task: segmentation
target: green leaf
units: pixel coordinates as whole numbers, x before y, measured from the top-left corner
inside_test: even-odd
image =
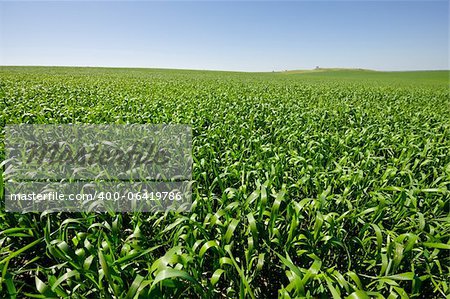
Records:
[[[219,280],[221,276],[225,271],[222,269],[217,269],[213,274],[210,280],[212,285],[216,285]]]
[[[370,299],[370,298],[365,291],[361,290],[360,290],[353,292],[353,293],[346,297],[346,299]]]
[[[202,258],[208,249],[215,247],[217,248],[218,246],[217,242],[215,240],[211,240],[207,242],[201,247],[201,248],[199,252],[199,257]]]
[[[138,274],[135,278],[127,293],[126,298],[127,299],[132,299],[135,295],[140,286],[144,279],[144,277]]]
[[[169,268],[161,271],[157,274],[152,284],[152,288],[160,282],[164,280],[169,279],[179,278],[187,280],[193,283],[198,284],[198,282],[188,274],[185,271]]]
[[[238,224],[239,224],[239,220],[235,219],[232,219],[224,236],[225,242],[225,243],[229,243]]]
[[[72,270],[66,273],[56,280],[56,282],[52,284],[51,289],[53,291],[55,291],[58,286],[63,282],[64,282],[70,278],[76,275],[79,275],[79,272],[76,270]]]
[[[33,247],[38,244],[42,242],[43,238],[40,238],[36,240],[29,244],[14,252],[10,253],[7,257],[0,261],[0,265],[4,264],[8,261],[16,257],[22,253]]]
[[[394,280],[413,280],[414,278],[414,273],[412,272],[406,272],[404,273],[398,274],[386,276],[383,278],[386,278]]]
[[[424,242],[426,243],[421,243],[426,247],[441,249],[450,250],[450,244],[440,243],[436,243]]]

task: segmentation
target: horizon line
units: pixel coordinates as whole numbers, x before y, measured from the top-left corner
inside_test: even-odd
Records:
[[[285,69],[281,70],[261,71],[228,70],[220,69],[206,69],[184,68],[157,67],[137,66],[103,66],[81,65],[10,65],[6,64],[6,65],[1,64],[0,67],[44,67],[67,68],[93,68],[116,69],[139,69],[162,70],[169,70],[192,71],[199,71],[222,72],[250,73],[282,73],[300,71],[317,71],[321,70],[338,71],[358,71],[383,72],[393,73],[394,72],[415,72],[438,71],[450,71],[450,68],[446,69],[414,69],[392,70],[386,70],[374,69],[355,67],[321,67],[311,68]]]

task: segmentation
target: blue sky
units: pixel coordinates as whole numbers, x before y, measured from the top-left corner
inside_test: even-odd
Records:
[[[361,68],[389,70],[449,69],[449,1],[389,1],[251,2],[173,2],[156,1],[137,2],[0,2],[0,65],[59,65],[144,67],[260,71],[295,69],[309,69],[315,66]]]

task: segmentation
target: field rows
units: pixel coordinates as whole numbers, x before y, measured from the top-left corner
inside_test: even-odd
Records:
[[[0,212],[0,298],[18,293],[20,297],[129,298],[187,297],[294,298],[370,298],[438,298],[450,295],[450,107],[448,81],[415,81],[409,85],[391,80],[363,81],[325,77],[315,78],[298,75],[149,70],[10,68],[2,67],[0,71],[0,100],[2,129],[6,124],[113,123],[179,123],[192,125],[193,131],[193,210],[188,213],[169,212],[156,214],[134,213],[40,213],[23,214]]]

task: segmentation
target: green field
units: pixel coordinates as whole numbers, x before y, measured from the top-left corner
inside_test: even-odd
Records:
[[[450,296],[450,109],[449,71],[406,72],[381,72],[357,70],[325,70],[302,72],[249,73],[150,69],[33,67],[0,67],[0,89],[1,125],[25,123],[40,124],[85,123],[101,124],[152,123],[178,123],[191,125],[193,129],[193,207],[190,213],[7,213],[0,209],[0,297],[35,298],[61,297],[82,298],[303,298],[441,298]]]

